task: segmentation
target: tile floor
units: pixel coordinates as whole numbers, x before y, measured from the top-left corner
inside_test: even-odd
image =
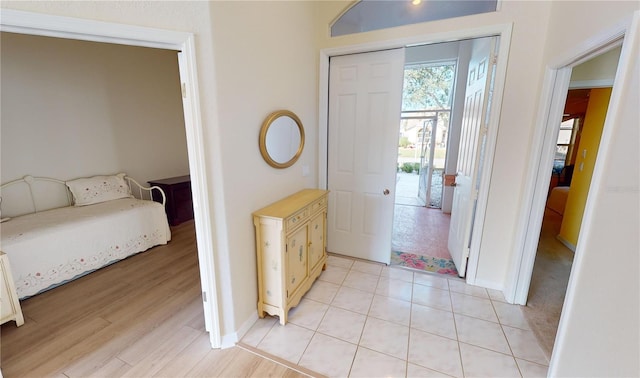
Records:
[[[367,262],[331,255],[325,270],[298,306],[290,311],[287,326],[280,326],[277,317],[260,318],[243,338],[241,343],[323,375],[334,377],[546,377],[548,361],[523,316],[519,307],[505,303],[501,292],[466,285],[462,280]]]

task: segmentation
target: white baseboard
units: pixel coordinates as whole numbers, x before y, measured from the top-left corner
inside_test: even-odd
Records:
[[[500,284],[496,282],[489,281],[478,279],[476,279],[474,283],[471,285],[477,286],[484,287],[482,288],[497,290],[503,292],[504,288],[503,284]]]
[[[573,252],[575,253],[576,249],[576,246],[571,243],[559,235],[557,235],[556,238],[557,240],[568,248]]]
[[[223,349],[235,346],[236,343],[241,340],[257,320],[258,318],[257,312],[254,312],[245,320],[237,331],[229,334],[223,335],[221,342],[221,348]]]
[[[229,348],[235,346],[235,345],[239,340],[237,332],[233,333],[222,335],[220,348],[223,349]]]

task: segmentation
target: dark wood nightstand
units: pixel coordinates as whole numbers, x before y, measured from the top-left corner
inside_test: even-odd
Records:
[[[147,182],[152,186],[158,186],[164,190],[166,197],[166,211],[169,224],[174,226],[188,220],[193,219],[193,206],[191,190],[190,175],[182,176],[151,181]],[[154,190],[153,195],[154,201],[161,202],[160,195]]]

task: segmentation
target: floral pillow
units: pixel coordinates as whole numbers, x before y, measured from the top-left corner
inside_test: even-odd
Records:
[[[95,176],[88,178],[82,178],[65,182],[74,197],[74,206],[82,206],[94,204],[122,198],[131,198],[132,196],[128,185],[124,178],[125,174],[120,172],[120,174],[109,176]]]

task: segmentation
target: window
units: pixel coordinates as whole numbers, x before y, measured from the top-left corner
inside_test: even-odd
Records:
[[[555,157],[554,158],[554,172],[558,173],[567,165],[571,164],[572,153],[578,128],[579,128],[579,118],[571,118],[561,123],[557,141]]]
[[[360,0],[343,13],[331,26],[331,33],[332,37],[418,23],[497,11],[497,0],[449,0],[445,1],[439,0]]]

